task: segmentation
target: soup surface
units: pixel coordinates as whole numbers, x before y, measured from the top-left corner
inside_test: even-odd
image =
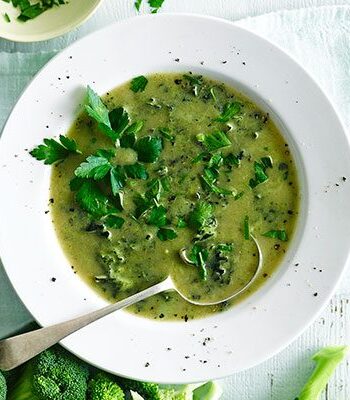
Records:
[[[102,99],[109,112],[110,125],[94,114],[94,110],[103,113],[90,90],[88,110],[77,117],[67,136],[75,140],[82,154],[72,155],[53,167],[51,183],[51,208],[53,221],[59,240],[74,270],[104,297],[111,301],[119,300],[160,281],[170,274],[181,291],[188,297],[197,301],[213,301],[227,297],[248,282],[256,270],[260,258],[252,234],[261,246],[264,266],[254,284],[235,300],[212,306],[193,306],[172,291],[155,296],[130,307],[131,312],[154,319],[191,319],[221,311],[258,289],[275,271],[287,249],[294,231],[299,205],[299,195],[295,166],[289,147],[269,116],[250,100],[229,86],[191,73],[183,74],[161,73],[135,79],[107,93]]]

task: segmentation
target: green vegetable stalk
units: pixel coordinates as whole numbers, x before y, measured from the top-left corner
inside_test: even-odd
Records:
[[[322,349],[314,355],[312,359],[316,362],[316,366],[311,376],[299,395],[296,400],[318,400],[321,393],[326,386],[328,381],[339,363],[343,360],[349,348],[348,346],[330,346]]]
[[[222,389],[216,382],[210,381],[197,388],[193,391],[193,400],[219,400],[222,394]]]

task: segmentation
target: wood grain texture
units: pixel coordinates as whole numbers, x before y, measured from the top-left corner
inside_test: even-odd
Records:
[[[316,320],[299,338],[283,351],[269,360],[254,368],[232,376],[222,381],[225,389],[223,400],[293,400],[305,382],[313,367],[313,363],[310,359],[311,355],[324,345],[350,343],[350,270],[348,269],[336,293],[327,307]],[[254,16],[273,11],[323,5],[350,5],[350,0],[192,0],[166,0],[162,12],[193,12],[227,18],[231,20],[236,20],[250,16]],[[321,47],[317,49],[319,57],[311,57],[306,66],[314,76],[318,76],[319,82],[336,102],[345,122],[350,126],[350,57],[337,57],[344,52],[350,53],[349,41],[350,39],[349,18],[343,21],[343,34],[332,38],[332,53],[322,54]],[[51,41],[33,44],[16,44],[0,39],[0,58],[6,53],[20,52],[27,53],[51,52],[65,47],[80,37],[120,19],[136,15],[132,0],[105,0],[93,18],[78,29],[62,37]],[[7,282],[0,294],[0,329],[6,320],[9,325],[19,327],[29,321],[29,315],[24,312],[24,308],[11,290],[10,286]],[[350,369],[349,362],[344,362],[337,370],[321,400],[350,400]],[[327,35],[332,37],[337,21],[337,13],[342,11],[327,11],[317,30],[323,43],[327,43]],[[294,56],[301,60],[306,46],[310,54],[315,50],[313,46],[304,42],[305,27],[295,21],[295,38],[289,45],[297,49]],[[281,15],[276,15],[272,29],[286,29]],[[2,122],[6,118],[6,109],[2,107],[0,94],[0,110]],[[265,24],[265,32],[271,21],[260,22],[260,28]],[[17,314],[10,311],[13,304],[17,304]],[[257,22],[252,18],[249,25],[252,30]],[[11,92],[10,86],[15,83],[9,81],[7,90]],[[329,73],[323,74],[326,65]],[[326,26],[326,30],[321,30],[321,24]],[[140,11],[147,12],[145,7]],[[327,63],[320,62],[323,58]],[[17,79],[22,80],[20,75]]]

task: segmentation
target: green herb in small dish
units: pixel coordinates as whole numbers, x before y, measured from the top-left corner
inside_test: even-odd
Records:
[[[54,7],[60,6],[66,4],[66,0],[40,0],[34,3],[27,0],[2,0],[7,2],[11,2],[14,7],[18,10],[20,14],[18,15],[17,20],[24,22],[31,20],[37,17],[46,11]],[[7,22],[11,22],[9,16],[6,13],[5,16]]]

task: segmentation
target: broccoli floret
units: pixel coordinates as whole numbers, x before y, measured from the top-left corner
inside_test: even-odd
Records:
[[[161,396],[161,392],[158,384],[145,382],[141,382],[132,380],[126,378],[122,378],[118,377],[117,380],[118,384],[125,390],[130,390],[137,393],[145,400],[163,400]]]
[[[56,347],[45,351],[26,364],[21,374],[8,395],[8,400],[85,400],[87,391],[87,387],[88,371],[87,366],[60,347]]]
[[[7,386],[5,378],[1,371],[0,372],[0,400],[6,400],[7,390]]]
[[[111,376],[105,373],[101,372],[96,375],[88,384],[88,400],[124,400],[125,398],[124,392]]]
[[[130,276],[130,270],[125,263],[125,256],[117,249],[107,252],[101,251],[100,255],[100,259],[103,266],[108,276],[108,280],[112,281],[116,286],[118,290],[125,291],[132,289],[134,285],[134,283]]]

